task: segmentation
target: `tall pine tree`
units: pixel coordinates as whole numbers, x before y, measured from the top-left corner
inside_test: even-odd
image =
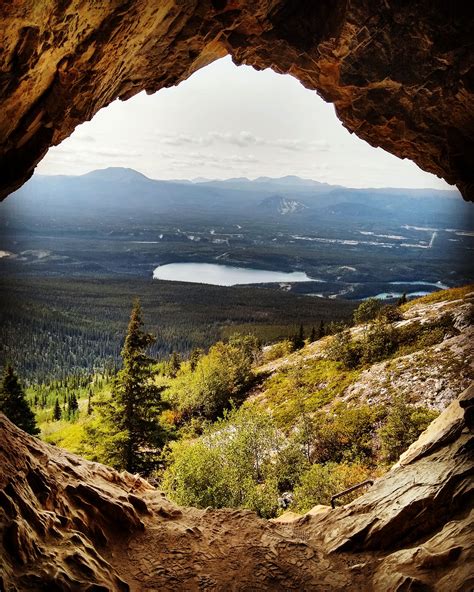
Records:
[[[151,451],[155,451],[163,446],[163,431],[159,423],[159,414],[162,408],[161,397],[162,388],[156,386],[153,381],[154,373],[152,366],[153,361],[146,352],[156,339],[150,334],[144,331],[140,303],[137,299],[133,307],[123,348],[121,352],[124,367],[116,374],[110,399],[96,403],[95,407],[100,417],[101,433],[94,436],[104,452],[99,458],[118,469],[133,472],[145,471],[149,468],[147,460]]]
[[[55,405],[53,411],[53,419],[54,421],[58,421],[61,419],[62,413],[61,406],[60,406],[58,398],[56,397]]]
[[[24,392],[14,371],[11,365],[7,365],[4,370],[0,387],[0,411],[4,413],[12,422],[25,431],[36,436],[40,431],[36,424],[35,416],[29,405]]]

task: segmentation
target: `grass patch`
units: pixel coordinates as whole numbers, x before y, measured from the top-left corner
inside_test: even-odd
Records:
[[[73,423],[61,420],[61,421],[49,423],[41,426],[41,438],[48,443],[65,449],[73,453],[78,454],[82,454],[82,442],[84,435],[84,423],[80,421]]]
[[[296,366],[286,367],[272,375],[264,384],[264,400],[256,403],[263,406],[270,410],[278,426],[287,431],[291,429],[303,411],[311,413],[321,408],[343,392],[349,385],[356,381],[361,371],[345,369],[342,363],[328,360],[313,360]]]

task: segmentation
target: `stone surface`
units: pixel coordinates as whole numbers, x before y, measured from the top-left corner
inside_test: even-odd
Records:
[[[343,401],[350,405],[371,404],[389,404],[394,395],[400,395],[413,405],[422,405],[439,411],[443,410],[469,386],[474,378],[474,358],[473,354],[474,328],[472,321],[474,317],[474,300],[472,294],[467,294],[462,298],[431,303],[421,302],[412,306],[403,313],[403,320],[393,323],[395,327],[403,326],[407,327],[416,323],[424,325],[438,321],[441,317],[449,315],[453,320],[453,324],[459,334],[454,335],[447,330],[442,341],[436,345],[423,347],[413,353],[396,355],[387,360],[372,364],[361,372],[359,376],[336,397],[334,404]],[[267,381],[271,382],[272,376],[275,372],[294,367],[310,365],[326,357],[329,337],[313,342],[298,351],[261,365],[257,371],[268,378],[256,387],[251,397],[265,408],[267,399]],[[365,326],[359,325],[351,329],[352,333],[355,337],[364,335]],[[329,403],[326,408],[330,408],[333,403]]]
[[[474,67],[472,51],[473,3],[462,1],[454,3],[428,0],[398,3],[388,0],[325,0],[313,1],[275,0],[164,0],[112,0],[106,3],[89,0],[8,0],[0,3],[0,104],[0,197],[6,196],[27,180],[50,146],[58,144],[80,124],[116,98],[124,100],[145,89],[149,93],[176,84],[219,57],[231,54],[235,62],[291,74],[335,106],[337,114],[347,128],[374,146],[380,146],[402,158],[410,158],[422,168],[456,184],[466,199],[474,200]]]
[[[474,440],[465,419],[474,407],[474,386],[444,411],[388,474],[376,481],[368,493],[346,506],[333,509],[319,506],[304,516],[289,515],[278,521],[263,521],[250,511],[178,508],[141,478],[80,459],[24,433],[0,414],[0,556],[2,564],[0,588],[11,591],[68,590],[150,591],[155,590],[195,591],[200,590],[271,590],[380,592],[470,590],[474,584],[472,497],[474,463],[472,452]]]

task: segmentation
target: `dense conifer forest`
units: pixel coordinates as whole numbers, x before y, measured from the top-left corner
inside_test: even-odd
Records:
[[[75,373],[102,372],[118,363],[131,305],[135,297],[141,296],[147,326],[157,339],[151,350],[152,356],[165,358],[175,350],[186,356],[195,347],[208,348],[212,343],[235,332],[253,332],[265,343],[292,335],[302,323],[310,330],[322,320],[327,323],[349,319],[355,304],[349,302],[294,295],[284,291],[251,287],[224,287],[184,283],[134,279],[111,280],[51,278],[7,278],[0,282],[0,298],[2,302],[0,330],[0,365],[12,360],[24,380],[31,381],[61,380]]]

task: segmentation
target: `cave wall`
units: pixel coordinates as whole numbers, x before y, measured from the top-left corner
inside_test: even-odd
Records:
[[[339,118],[351,133],[400,157],[413,159],[420,167],[457,185],[466,200],[474,200],[474,64],[472,48],[474,8],[472,2],[433,0],[215,0],[4,0],[0,5],[0,197],[5,197],[28,179],[50,146],[58,144],[80,124],[117,98],[124,100],[145,89],[149,94],[182,81],[198,69],[229,53],[235,62],[290,74],[334,104]]]

